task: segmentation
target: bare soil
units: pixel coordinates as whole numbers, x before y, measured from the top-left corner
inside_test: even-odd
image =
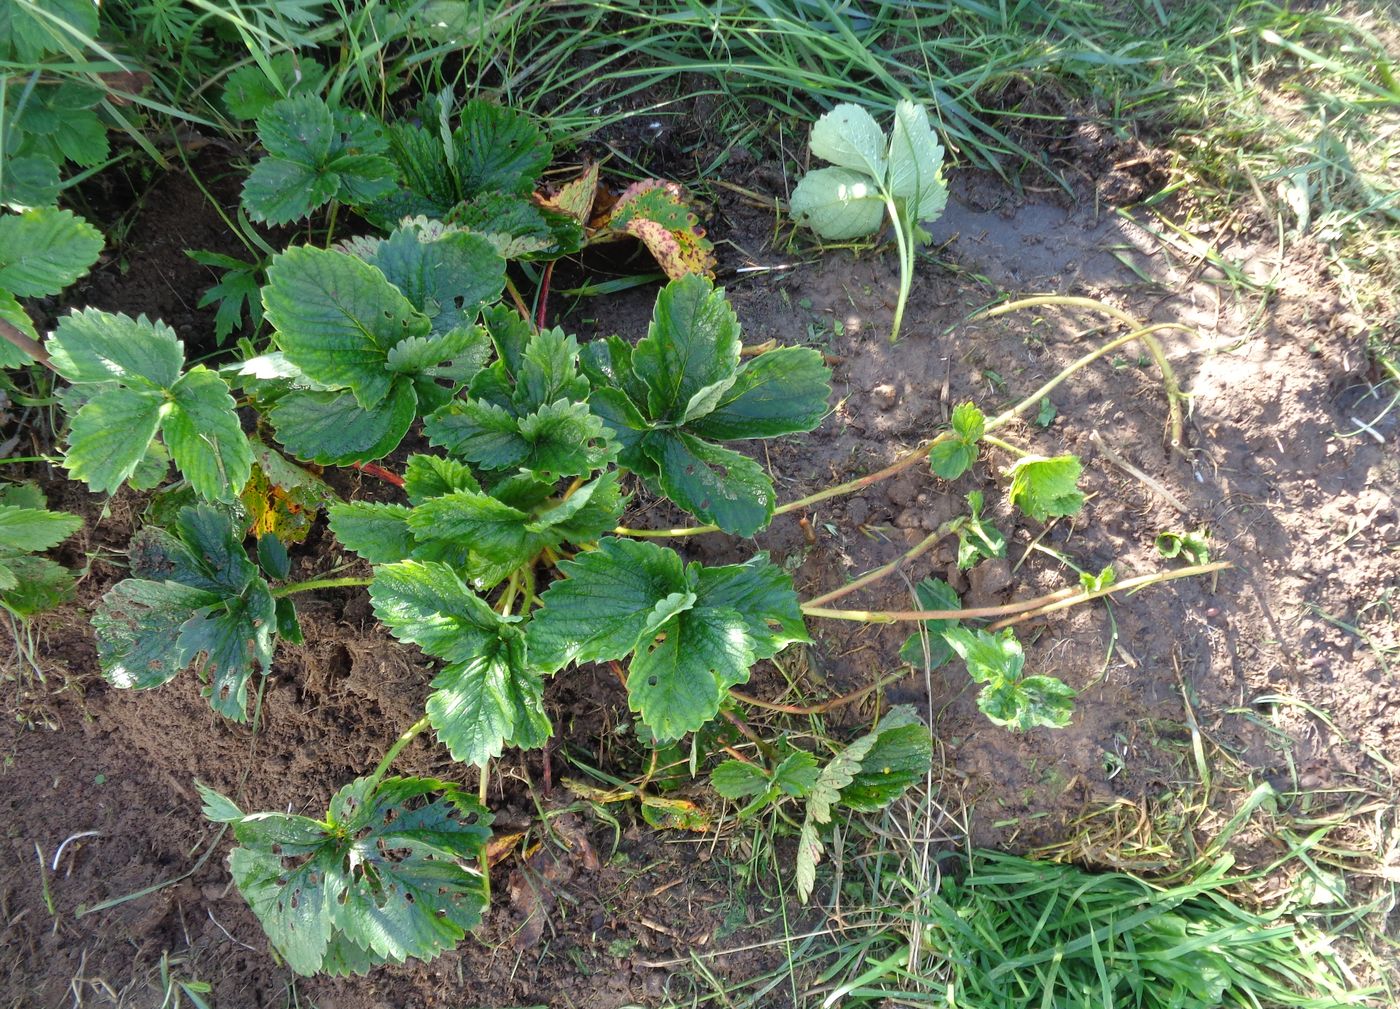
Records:
[[[911,676],[887,689],[880,704],[911,702],[929,711],[940,753],[937,786],[948,809],[965,810],[972,843],[1026,852],[1070,843],[1077,858],[1112,865],[1122,852],[1086,843],[1082,817],[1116,802],[1159,813],[1200,784],[1191,755],[1194,731],[1225,782],[1204,792],[1214,819],[1184,821],[1155,868],[1186,861],[1212,823],[1228,817],[1253,781],[1274,783],[1288,812],[1301,790],[1322,790],[1313,814],[1342,806],[1352,792],[1390,789],[1400,750],[1394,623],[1376,606],[1399,582],[1400,413],[1374,425],[1379,437],[1343,434],[1378,412],[1360,323],[1343,308],[1318,259],[1292,251],[1272,298],[1239,297],[1199,262],[1176,256],[1122,215],[1024,200],[977,179],[961,179],[918,274],[901,342],[886,341],[897,278],[892,255],[817,252],[775,233],[772,215],[719,188],[706,218],[746,341],[815,345],[834,359],[832,413],[816,432],[759,450],[785,501],[877,469],[937,430],[957,402],[973,399],[990,412],[1015,401],[1117,330],[1092,313],[1043,310],[969,323],[975,310],[1003,297],[1050,291],[1102,298],[1146,321],[1182,321],[1195,331],[1162,336],[1191,400],[1186,452],[1167,449],[1162,384],[1135,350],[1092,366],[1053,393],[1049,426],[1021,424],[1007,436],[1044,454],[1079,453],[1089,500],[1081,516],[1042,527],[1007,508],[997,450],[951,486],[920,465],[885,483],[777,521],[751,544],[705,536],[682,544],[687,557],[716,563],[767,549],[809,598],[893,558],[962,509],[966,492],[981,488],[1010,547],[1007,560],[958,572],[949,542],[847,603],[905,609],[913,581],[944,576],[975,606],[1040,595],[1076,580],[1043,546],[1094,572],[1112,563],[1121,577],[1162,569],[1152,541],[1160,530],[1210,529],[1213,555],[1235,565],[1214,579],[1172,582],[1104,605],[1078,607],[1021,629],[1030,669],[1060,677],[1081,691],[1070,727],[1014,734],[986,722],[960,664]],[[194,778],[237,796],[244,808],[319,811],[336,787],[367,770],[421,710],[432,666],[379,628],[359,589],[301,599],[306,644],[280,648],[254,733],[213,716],[188,674],[156,692],[114,691],[99,678],[85,611],[122,572],[121,551],[144,502],[126,491],[104,506],[75,486],[37,471],[54,501],[92,519],[59,557],[90,568],[76,604],[37,623],[40,685],[12,653],[4,658],[14,716],[0,732],[5,839],[0,872],[0,1006],[156,1006],[153,983],[162,951],[188,957],[182,973],[212,982],[214,1007],[314,1004],[325,1009],[537,1004],[602,1008],[686,998],[688,980],[665,962],[772,938],[771,905],[736,877],[733,840],[651,830],[631,807],[610,806],[616,827],[558,783],[583,760],[620,774],[635,773],[623,693],[610,670],[586,668],[557,676],[546,699],[561,736],[549,752],[507,756],[492,794],[500,832],[531,830],[538,796],[573,851],[551,845],[501,861],[493,874],[494,905],[481,935],[431,963],[377,969],[368,978],[295,980],[275,959],[222,864],[230,840],[200,818]],[[192,305],[207,282],[180,251],[214,245],[219,228],[178,175],[158,182],[130,231],[124,262],[109,264],[79,297],[100,307],[167,315],[188,342],[208,342],[211,318]],[[787,665],[813,699],[852,690],[895,671],[907,628],[816,622],[814,646]],[[554,300],[580,339],[617,332],[634,341],[646,331],[654,287],[600,302]],[[1279,268],[1263,235],[1204,236],[1263,273]],[[404,751],[401,770],[460,779],[463,770],[423,739]],[[299,575],[327,569],[341,558],[322,522],[298,555]],[[777,948],[713,958],[717,975],[737,980],[773,966]],[[678,524],[686,518],[639,489],[630,524]],[[856,735],[874,710],[863,704],[829,717],[834,735]],[[793,701],[778,670],[761,667],[748,691]],[[736,166],[735,183],[778,193],[771,168]],[[172,882],[96,913],[80,909]],[[335,476],[341,493],[358,493],[359,477]],[[794,929],[821,916],[792,907]],[[1279,843],[1257,837],[1261,860]],[[556,787],[543,793],[546,758]],[[1167,492],[1127,472],[1126,461]]]

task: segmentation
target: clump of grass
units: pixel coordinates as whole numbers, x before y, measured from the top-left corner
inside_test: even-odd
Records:
[[[1212,1009],[1219,1006],[1317,1008],[1365,1005],[1371,992],[1355,990],[1328,937],[1289,920],[1246,910],[1224,896],[1230,862],[1224,858],[1188,882],[1159,887],[1124,873],[1091,873],[1072,865],[1034,861],[998,853],[974,852],[959,879],[946,878],[940,894],[928,904],[931,943],[943,951],[950,995],[961,1005],[1019,1005],[1069,1007],[1140,1007],[1144,1009]]]

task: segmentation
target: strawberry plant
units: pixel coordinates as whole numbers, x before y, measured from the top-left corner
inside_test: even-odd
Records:
[[[74,581],[70,571],[54,561],[39,554],[56,546],[82,526],[82,519],[69,513],[48,510],[45,497],[36,486],[25,484],[12,484],[0,488],[0,606],[15,617],[26,618],[71,599]]]
[[[812,155],[832,165],[807,172],[792,193],[789,209],[793,219],[827,240],[861,239],[881,232],[886,222],[893,227],[900,265],[900,285],[892,323],[891,342],[897,341],[911,288],[917,248],[931,239],[919,224],[940,218],[948,200],[942,173],[944,150],[933,133],[926,110],[905,99],[896,104],[890,135],[886,135],[868,112],[856,104],[839,104],[814,124],[809,142]]]

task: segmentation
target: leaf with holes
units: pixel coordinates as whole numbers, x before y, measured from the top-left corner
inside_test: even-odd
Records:
[[[161,685],[189,665],[207,682],[204,691],[215,711],[235,721],[247,720],[248,688],[254,672],[269,672],[279,624],[276,599],[243,547],[242,528],[227,511],[201,504],[180,510],[173,532],[147,525],[133,538],[130,548],[130,578],[119,582],[103,596],[93,616],[99,661],[104,677],[116,687],[142,689]]]
[[[582,365],[594,387],[591,408],[619,442],[619,464],[645,477],[682,508],[726,531],[749,537],[769,523],[774,510],[773,482],[754,460],[706,439],[733,440],[812,430],[826,414],[830,375],[818,352],[805,348],[783,348],[742,362],[739,324],[723,293],[701,277],[688,276],[669,283],[658,298],[647,336],[632,348],[618,338],[591,345]]]
[[[791,579],[761,554],[745,564],[710,569],[696,562],[684,567],[675,552],[647,543],[611,538],[600,541],[598,548],[558,565],[565,578],[554,582],[541,598],[542,605],[525,630],[532,663],[551,673],[573,662],[631,659],[628,680],[629,703],[658,740],[669,741],[700,728],[717,713],[727,689],[748,679],[750,665],[792,643],[807,640]]]
[[[340,109],[333,110],[315,94],[302,92],[272,103],[257,116],[257,133],[266,153],[254,166],[244,185],[242,201],[252,219],[272,225],[287,224],[304,218],[333,200],[354,205],[366,204],[391,192],[397,183],[394,163],[385,156],[388,146],[383,127],[361,113]]]
[[[198,786],[207,819],[232,825],[237,844],[228,859],[234,881],[274,946],[296,973],[365,973],[371,966],[414,958],[429,960],[455,945],[480,922],[487,900],[487,882],[476,867],[490,838],[491,813],[458,786],[432,778],[360,778],[336,793],[323,820],[277,812],[244,814],[232,801],[200,782]]]

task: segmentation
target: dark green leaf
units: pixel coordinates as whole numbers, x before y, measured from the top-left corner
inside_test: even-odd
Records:
[[[736,800],[747,796],[760,794],[768,789],[770,782],[768,775],[757,764],[736,760],[728,760],[717,767],[711,774],[711,784],[720,795],[731,800]]]
[[[735,384],[741,349],[739,323],[722,290],[715,289],[705,278],[693,274],[670,282],[658,297],[648,335],[635,346],[631,358],[632,370],[648,386],[647,407],[651,420],[678,424],[694,420],[714,410],[721,396]]]
[[[579,349],[575,339],[558,328],[540,331],[529,340],[524,349],[516,376],[515,404],[521,413],[529,413],[558,400],[582,401],[588,397],[589,387],[587,379],[579,374],[577,365]]]
[[[759,553],[744,564],[713,567],[691,566],[695,576],[696,609],[731,609],[743,615],[756,659],[769,659],[791,643],[809,642],[798,599],[789,574],[769,561],[767,553]]]
[[[946,663],[953,653],[942,632],[958,625],[958,619],[923,621],[924,633],[915,633],[906,640],[900,651],[900,659],[918,668],[936,669]],[[925,578],[914,588],[920,610],[961,610],[961,601],[956,591],[943,579]]]
[[[748,361],[739,370],[736,381],[720,398],[714,410],[689,425],[689,430],[702,437],[723,440],[756,439],[809,431],[817,426],[827,411],[830,373],[818,352],[807,348],[787,347],[770,351]]]
[[[128,579],[117,584],[104,595],[93,615],[99,661],[104,677],[115,687],[144,689],[165,684],[188,663],[189,657],[179,644],[181,626],[198,610],[219,603],[221,596],[176,583]]]
[[[267,532],[260,535],[257,542],[258,560],[264,572],[270,577],[277,580],[286,580],[290,571],[290,559],[285,545],[274,532]]]
[[[283,98],[301,93],[317,93],[326,77],[326,70],[319,62],[292,52],[282,52],[274,55],[262,63],[238,68],[227,76],[223,97],[224,106],[235,119],[252,120],[262,116],[269,106]],[[276,84],[269,78],[268,69],[278,79]]]
[[[886,727],[882,726],[876,729],[876,741],[863,758],[860,769],[853,777],[852,782],[841,790],[841,802],[856,811],[871,812],[886,806],[910,787],[925,781],[932,762],[932,739],[929,729],[920,722]]]
[[[399,445],[417,414],[417,396],[411,383],[403,379],[392,386],[387,397],[370,410],[362,409],[351,392],[311,392],[295,391],[279,399],[268,415],[283,446],[295,456],[328,465],[343,465],[382,458]]]
[[[197,672],[208,684],[204,691],[215,711],[234,721],[247,720],[248,684],[254,671],[270,671],[277,625],[276,602],[264,582],[254,581],[243,596],[197,613],[182,626],[178,640],[178,647],[187,661],[193,661]]]
[[[328,510],[329,523],[332,531],[343,546],[372,563],[379,564],[401,561],[413,556],[415,540],[408,526],[409,509],[399,504],[352,502],[332,505]]]
[[[505,282],[505,262],[485,238],[462,231],[448,231],[437,233],[415,225],[404,225],[379,244],[370,261],[404,294],[412,305],[431,320],[432,331],[439,334],[471,326],[476,320],[482,305],[500,298]]]
[[[744,616],[732,609],[707,608],[703,613],[693,609],[681,611],[658,626],[647,626],[628,673],[629,708],[637,712],[658,740],[668,741],[700,728],[716,714],[728,688],[747,681],[750,667],[757,660]],[[658,635],[654,640],[647,640],[649,633]]]
[[[408,458],[404,472],[404,491],[412,504],[417,505],[428,499],[461,490],[480,491],[481,487],[469,467],[457,461],[436,455],[416,454]]]
[[[483,192],[499,192],[526,195],[533,189],[536,180],[552,159],[553,151],[545,136],[524,114],[476,98],[463,103],[458,127],[453,133],[453,150],[452,166],[461,199]]]
[[[702,521],[715,524],[725,531],[744,537],[752,536],[770,522],[775,506],[773,483],[756,461],[738,453],[683,433],[654,431],[645,437],[642,448],[657,466],[661,486],[667,497]]]

